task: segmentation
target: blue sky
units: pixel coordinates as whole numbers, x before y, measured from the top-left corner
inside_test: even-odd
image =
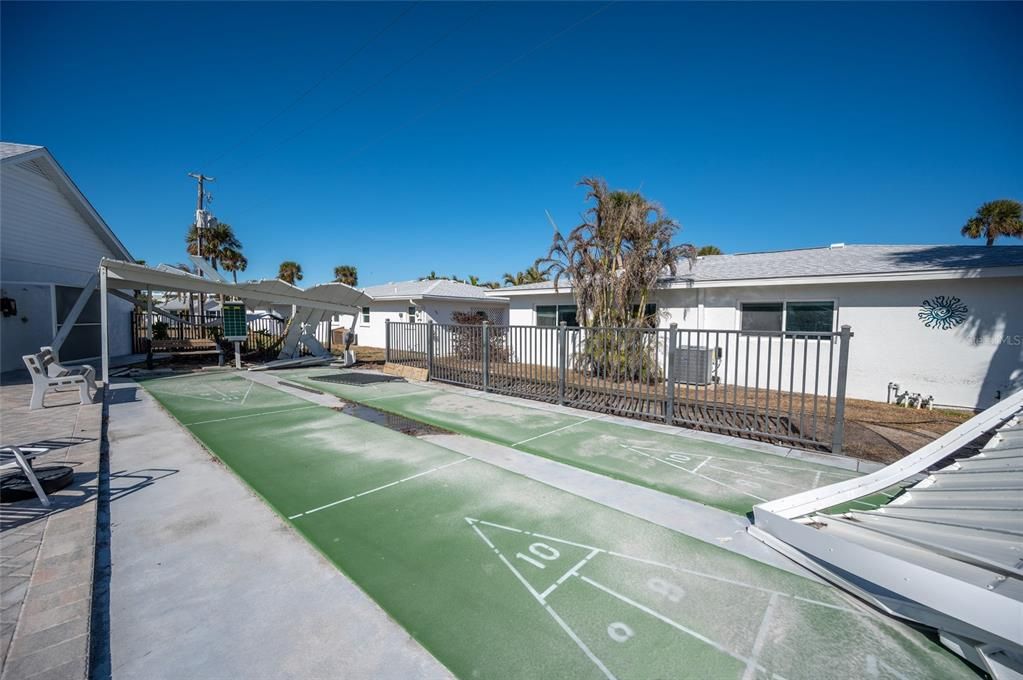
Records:
[[[47,145],[136,257],[152,262],[179,262],[194,206],[193,170],[215,175],[213,212],[234,226],[251,264],[246,277],[273,276],[281,259],[301,262],[308,283],[329,279],[334,264],[356,264],[362,285],[411,278],[430,272],[493,278],[529,266],[549,245],[548,209],[564,230],[576,224],[585,206],[578,179],[599,174],[615,187],[641,189],[683,224],[680,241],[716,245],[730,252],[848,243],[958,243],[958,228],[983,200],[1023,196],[1023,47],[1017,36],[1023,13],[1020,4],[653,4],[625,2],[601,4],[288,3],[46,4],[5,2],[2,6],[2,83],[0,131],[4,140]]]

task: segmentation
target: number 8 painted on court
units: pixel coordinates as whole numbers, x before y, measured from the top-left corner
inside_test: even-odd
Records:
[[[651,590],[672,602],[679,602],[685,594],[684,589],[663,579],[654,577],[648,580],[647,585]]]
[[[535,543],[529,546],[529,552],[545,561],[552,561],[558,559],[560,555],[559,551],[549,545],[542,543]],[[546,565],[534,558],[518,552],[515,556],[543,570]]]

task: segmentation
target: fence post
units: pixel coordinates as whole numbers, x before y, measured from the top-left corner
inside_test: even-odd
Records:
[[[390,319],[385,319],[385,363],[390,362]]]
[[[559,324],[558,333],[558,401],[559,405],[564,405],[566,389],[567,353],[566,330],[567,322],[563,321]]]
[[[835,421],[833,431],[831,453],[841,455],[844,441],[844,418],[848,363],[850,338],[853,336],[850,325],[842,325],[840,335],[839,362],[836,386],[836,398]]]
[[[489,347],[489,322],[485,320],[482,323],[482,330],[481,334],[482,340],[482,372],[483,392],[489,391],[490,348]]]
[[[672,322],[669,327],[667,352],[666,369],[667,373],[666,380],[665,421],[668,425],[674,425],[674,413],[675,393],[674,368],[673,364],[677,342],[677,323]]]
[[[427,380],[431,380],[433,365],[434,343],[434,322],[432,319],[427,322],[427,340],[426,344],[427,362]]]

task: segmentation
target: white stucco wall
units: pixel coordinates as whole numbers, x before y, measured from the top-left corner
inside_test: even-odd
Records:
[[[457,311],[468,312],[479,310],[485,310],[495,323],[507,323],[507,306],[504,302],[469,300],[468,301],[427,299],[414,302],[417,310],[416,321],[422,323],[430,321],[447,324],[453,323],[452,314]],[[408,300],[398,301],[388,301],[378,300],[370,304],[370,323],[363,322],[361,315],[356,325],[359,345],[382,348],[385,344],[385,324],[387,320],[395,322],[406,322],[410,320],[407,313],[408,307],[413,306]],[[350,323],[350,317],[344,316],[341,322]]]
[[[52,181],[29,165],[23,167],[13,163],[4,163],[0,180],[0,273],[3,295],[17,301],[18,315],[0,319],[0,371],[23,369],[22,355],[38,351],[40,346],[49,344],[56,333],[54,285],[80,287],[95,273],[101,257],[122,257],[104,244],[66,196],[59,191]],[[114,298],[110,298],[110,347],[112,356],[131,352],[130,323],[131,303]]]
[[[662,328],[676,322],[680,329],[739,330],[741,303],[776,301],[835,301],[835,331],[845,324],[852,326],[847,393],[849,397],[885,401],[888,382],[897,382],[902,390],[934,396],[935,404],[982,409],[1023,383],[1023,281],[1017,277],[885,282],[666,290],[657,293]],[[811,377],[818,357],[816,344],[786,338],[782,348],[776,340],[770,351],[761,343],[759,377],[755,370],[756,347],[751,346],[752,366],[734,365],[727,371],[742,382],[765,384],[768,353],[776,373],[778,356],[802,368],[805,348]],[[968,310],[964,322],[952,328],[927,327],[918,316],[922,302],[940,295],[958,297]],[[511,324],[536,325],[535,305],[572,304],[571,294],[550,295],[535,294],[511,297],[510,314]],[[746,339],[693,337],[693,344],[728,344],[732,356],[739,342],[740,356],[744,356]],[[821,385],[827,384],[827,346],[821,348],[820,375]]]

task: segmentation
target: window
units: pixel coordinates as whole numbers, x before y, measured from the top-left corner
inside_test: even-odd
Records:
[[[741,331],[782,331],[783,325],[784,303],[744,303],[741,308]]]
[[[361,307],[361,320],[362,324],[366,325],[370,323],[370,307]]]
[[[656,328],[658,324],[657,311],[657,307],[656,303],[647,303],[644,308],[643,316],[645,325],[651,328]],[[639,305],[633,305],[632,310],[632,314],[635,316],[639,311]]]
[[[578,326],[577,311],[577,305],[548,305],[548,306],[536,306],[536,325],[542,327],[554,327],[563,322],[568,326]]]
[[[741,331],[784,331],[792,337],[800,333],[824,333],[833,331],[834,301],[811,301],[809,302],[785,302],[745,303],[741,305]]]
[[[410,306],[407,308],[408,320],[413,323],[416,322],[416,306]]]
[[[811,333],[832,332],[833,324],[834,302],[789,302],[786,309],[786,332]]]

